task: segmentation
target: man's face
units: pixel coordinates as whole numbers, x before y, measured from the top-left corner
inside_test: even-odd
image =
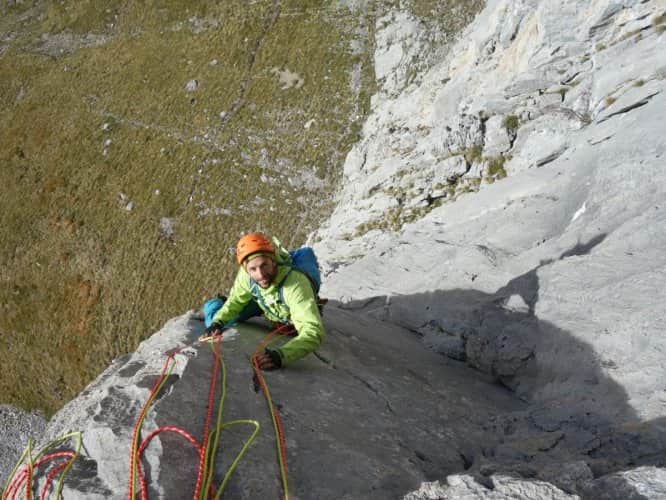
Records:
[[[245,269],[253,280],[262,288],[268,288],[273,281],[277,273],[277,266],[274,259],[271,257],[266,255],[263,255],[250,259],[245,265]]]

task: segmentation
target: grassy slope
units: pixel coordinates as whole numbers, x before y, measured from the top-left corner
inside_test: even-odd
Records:
[[[114,357],[127,352],[170,317],[199,304],[203,298],[228,287],[235,271],[229,251],[242,231],[259,227],[282,237],[290,245],[301,243],[318,219],[326,213],[345,153],[358,134],[348,117],[367,106],[367,96],[352,90],[349,73],[353,64],[368,62],[351,54],[348,45],[352,28],[372,20],[351,12],[306,1],[202,2],[194,9],[188,1],[154,2],[161,8],[145,8],[143,2],[88,2],[4,6],[0,28],[8,41],[0,54],[0,183],[3,187],[0,208],[2,239],[0,246],[0,356],[7,364],[0,386],[0,400],[27,408],[42,408],[50,414],[76,393]],[[283,88],[279,71],[288,70],[302,78],[302,85]],[[160,220],[168,218],[175,232],[170,237],[160,230]],[[304,170],[315,182],[290,184],[289,179],[301,179]],[[186,92],[186,83],[194,78],[200,83],[196,91]]]
[[[397,2],[368,1],[367,12],[353,11],[336,1],[288,0],[164,1],[108,0],[48,1],[0,4],[0,228],[0,357],[6,364],[0,384],[0,402],[52,412],[77,393],[115,357],[128,352],[165,321],[229,286],[236,269],[230,252],[241,232],[258,228],[279,236],[289,246],[298,245],[328,211],[345,155],[356,140],[373,91],[372,38],[376,18]],[[458,20],[457,1],[413,0],[412,12],[440,30],[444,12]],[[352,85],[353,67],[361,67],[361,85]],[[166,218],[173,228],[171,236],[159,226]],[[298,74],[291,86],[279,77]],[[188,93],[186,83],[194,79],[198,89]],[[364,50],[349,48],[353,37]]]

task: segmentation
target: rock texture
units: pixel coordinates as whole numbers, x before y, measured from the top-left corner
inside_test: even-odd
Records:
[[[348,155],[337,207],[327,224],[311,238],[325,271],[324,295],[336,301],[326,310],[327,339],[321,351],[284,371],[268,374],[268,383],[284,419],[293,498],[526,499],[657,499],[666,497],[666,370],[664,363],[666,241],[664,135],[666,45],[663,1],[491,0],[450,50],[427,36],[407,11],[398,8],[380,19],[375,27],[377,92],[361,140]],[[118,360],[50,422],[44,441],[70,430],[83,430],[85,451],[66,484],[68,498],[119,498],[125,495],[131,429],[170,348],[183,347],[168,386],[146,418],[145,433],[165,424],[184,425],[196,436],[201,434],[212,352],[195,341],[203,326],[189,314],[172,320],[128,358]],[[281,495],[272,434],[263,398],[253,390],[248,359],[266,329],[251,324],[231,333],[223,343],[230,387],[225,405],[230,418],[257,418],[264,429],[227,487],[232,498],[263,498]],[[172,438],[162,437],[148,448],[145,459],[152,497],[182,498],[193,491],[197,456]],[[240,448],[242,435],[226,433],[216,481],[229,464],[228,450]],[[429,62],[422,71],[413,73],[415,55]]]
[[[0,434],[2,438],[0,442],[0,480],[6,477],[14,467],[16,461],[21,454],[28,443],[29,439],[42,434],[46,426],[46,421],[40,414],[33,412],[26,412],[8,405],[0,405]],[[0,483],[4,487],[5,481],[1,481]]]
[[[415,335],[390,324],[358,316],[330,305],[325,313],[328,332],[326,344],[320,351],[286,370],[266,374],[266,380],[280,413],[286,438],[291,498],[396,498],[447,471],[463,471],[480,451],[498,439],[487,432],[489,417],[524,407],[507,392],[460,363],[448,362],[422,346]],[[147,414],[142,436],[163,425],[180,426],[199,440],[203,430],[209,386],[214,357],[209,345],[196,342],[204,324],[188,314],[171,320],[132,355],[116,361],[100,377],[50,421],[44,440],[53,439],[71,430],[83,430],[84,456],[78,460],[66,480],[65,498],[125,498],[128,479],[130,445],[133,427],[166,358],[166,353],[181,347],[166,385]],[[272,427],[264,398],[254,390],[249,357],[268,330],[259,323],[242,325],[226,333],[222,348],[226,367],[227,395],[224,404],[224,422],[242,418],[257,419],[262,427],[258,438],[242,460],[225,491],[229,498],[279,498],[281,491]],[[149,473],[148,489],[152,498],[187,498],[194,489],[199,458],[190,445],[173,435],[163,434],[148,447],[143,462]],[[216,474],[217,483],[251,431],[241,426],[223,430]]]
[[[592,2],[490,1],[442,62],[418,77],[416,84],[399,87],[391,80],[382,82],[361,140],[347,158],[339,203],[328,224],[311,239],[325,264],[325,293],[367,314],[393,322],[420,334],[430,348],[486,372],[529,404],[526,411],[494,420],[505,442],[474,465],[484,478],[501,474],[549,481],[567,494],[580,494],[587,498],[628,498],[627,491],[650,498],[661,498],[657,481],[645,480],[646,491],[637,487],[596,489],[629,476],[619,472],[640,465],[663,467],[666,460],[666,368],[664,364],[664,245],[666,241],[664,132],[666,47],[663,1]],[[516,498],[560,498],[516,488]],[[474,487],[468,488],[464,498],[495,498]]]

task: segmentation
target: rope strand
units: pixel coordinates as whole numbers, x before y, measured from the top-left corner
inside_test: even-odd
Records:
[[[194,447],[199,457],[199,462],[193,500],[203,500],[210,498],[219,499],[233,472],[258,434],[261,425],[255,420],[238,420],[226,423],[222,421],[223,406],[226,395],[226,368],[220,353],[220,337],[210,344],[214,355],[214,360],[209,388],[206,415],[201,444],[184,429],[172,426],[163,426],[152,432],[140,442],[141,429],[148,410],[165,384],[175,365],[175,355],[182,349],[177,349],[169,354],[155,383],[141,411],[134,427],[131,440],[128,488],[127,495],[128,500],[134,500],[136,493],[136,482],[139,481],[141,499],[147,500],[148,493],[141,463],[142,455],[152,440],[162,432],[171,432],[181,435]],[[56,477],[60,474],[55,498],[61,498],[64,477],[80,454],[82,438],[80,431],[68,434],[49,443],[33,458],[31,439],[9,477],[1,500],[14,500],[25,484],[25,500],[31,500],[32,496],[31,484],[36,469],[55,459],[68,458],[66,462],[55,466],[48,474],[40,495],[40,500],[44,500]],[[291,325],[286,324],[279,327],[270,332],[255,351],[252,360],[255,376],[266,398],[276,436],[276,445],[282,485],[285,500],[289,499],[287,476],[286,446],[280,418],[258,364],[257,357],[274,335],[286,332]],[[212,484],[215,460],[222,430],[236,425],[251,425],[255,428],[233,461],[216,492]],[[75,451],[60,451],[46,455],[45,453],[56,444],[76,436],[78,442]],[[215,391],[218,375],[221,369],[221,394],[214,431],[209,431],[215,404]]]
[[[279,333],[283,334],[287,332],[291,326],[290,324],[284,324],[270,332],[256,349],[252,358],[252,362],[256,379],[263,392],[268,405],[276,437],[276,445],[282,486],[285,500],[289,500],[287,471],[286,448],[281,422],[278,412],[273,403],[268,387],[260,370],[257,357],[261,354],[262,349],[267,345],[273,336]]]
[[[20,491],[25,482],[25,491],[24,498],[32,499],[32,484],[36,469],[56,459],[63,458],[68,458],[67,462],[55,466],[48,474],[40,495],[40,500],[45,498],[56,476],[60,473],[56,494],[56,498],[61,498],[64,479],[75,460],[79,457],[82,444],[81,432],[74,432],[62,436],[45,445],[33,458],[32,453],[32,440],[29,440],[27,445],[9,477],[1,500],[13,500]],[[47,454],[45,453],[55,446],[74,437],[78,440],[74,451],[60,451]]]
[[[193,495],[193,500],[204,500],[208,498],[219,498],[236,467],[259,432],[259,423],[253,420],[238,420],[227,423],[222,423],[222,415],[224,400],[226,396],[226,368],[219,351],[221,339],[217,338],[211,344],[215,359],[210,382],[206,415],[202,439],[200,443],[186,431],[178,427],[172,426],[162,426],[151,433],[141,442],[140,446],[135,446],[146,411],[153,400],[155,394],[159,392],[171,370],[170,363],[174,353],[169,356],[165,362],[160,378],[156,383],[136,424],[132,440],[133,444],[131,454],[135,463],[130,466],[130,471],[136,471],[136,476],[131,475],[129,490],[133,493],[134,483],[137,477],[140,483],[141,499],[147,500],[148,495],[141,463],[141,458],[144,452],[154,437],[163,432],[174,432],[184,437],[196,449],[199,459],[196,483]],[[227,471],[220,486],[216,492],[212,484],[212,478],[214,470],[214,462],[218,447],[221,432],[224,428],[240,424],[253,425],[255,429],[247,440]],[[222,374],[220,401],[218,407],[215,429],[209,433],[215,402],[215,390],[219,370]]]

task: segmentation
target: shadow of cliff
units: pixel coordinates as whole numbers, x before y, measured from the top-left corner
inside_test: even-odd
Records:
[[[625,389],[612,378],[612,371],[618,368],[613,360],[601,358],[592,345],[568,331],[535,315],[535,307],[539,299],[539,269],[555,261],[586,254],[605,239],[602,234],[585,243],[579,243],[556,258],[547,260],[491,293],[468,289],[441,290],[405,296],[376,297],[337,306],[401,325],[419,335],[428,347],[448,357],[462,361],[487,374],[528,404],[528,410],[497,416],[488,423],[488,431],[502,442],[492,449],[484,449],[475,458],[470,471],[481,481],[496,472],[549,481],[566,491],[587,498],[600,498],[595,485],[597,478],[639,466],[666,466],[666,417],[644,422],[632,407]],[[627,481],[613,498],[645,498]],[[622,481],[618,476],[613,479],[615,490]]]

